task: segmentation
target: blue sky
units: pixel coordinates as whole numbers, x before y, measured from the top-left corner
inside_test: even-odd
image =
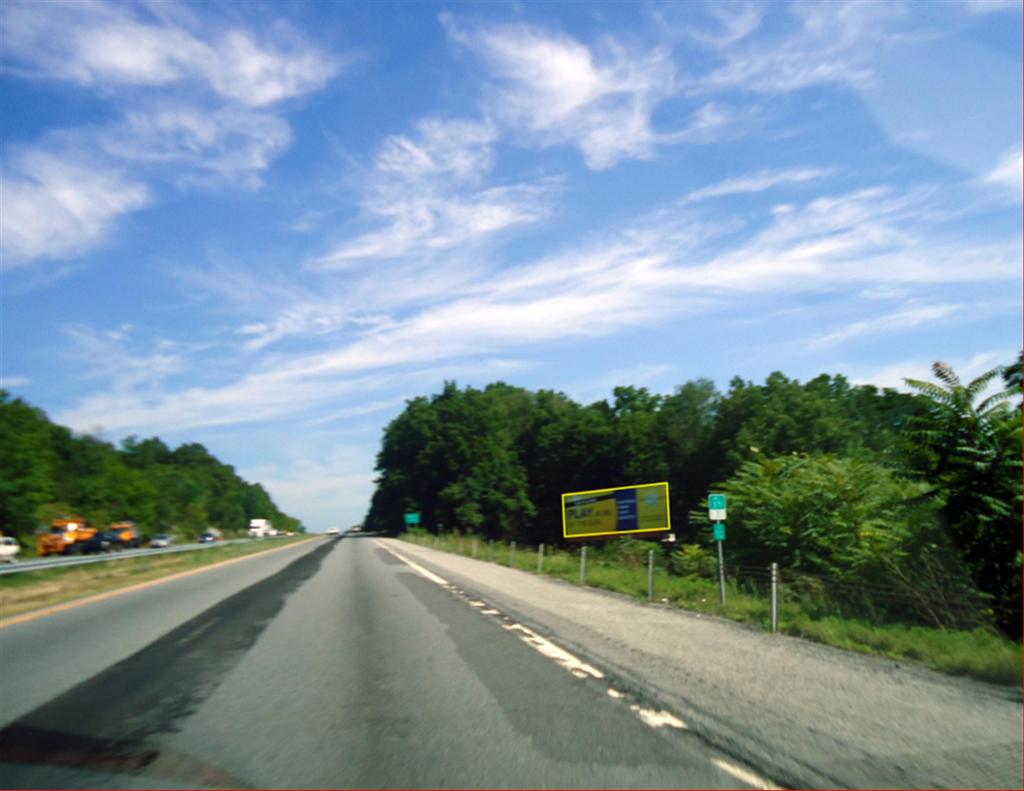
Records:
[[[46,410],[54,420],[115,442],[130,434],[202,443],[314,530],[360,522],[368,505],[381,430],[411,396],[436,392],[446,379],[479,386],[498,379],[526,387],[557,389],[589,403],[623,383],[663,392],[697,377],[762,379],[774,369],[803,380],[824,372],[896,387],[942,358],[967,375],[1010,362],[1021,347],[1021,3],[990,0],[941,3],[456,3],[109,3],[74,1],[2,5],[2,386]]]

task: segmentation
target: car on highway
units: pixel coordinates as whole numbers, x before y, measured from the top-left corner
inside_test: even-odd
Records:
[[[20,551],[20,546],[18,542],[15,538],[8,536],[0,536],[0,562],[7,563],[13,563],[17,561],[17,556]]]
[[[120,542],[117,534],[110,531],[98,531],[83,543],[80,550],[82,554],[93,554],[110,552],[120,548]]]
[[[212,528],[206,531],[197,538],[198,543],[210,543],[224,540],[219,530]]]
[[[340,534],[340,529],[336,527],[331,527],[326,530],[326,535],[331,536],[336,536]]]
[[[149,546],[152,548],[164,548],[169,547],[175,542],[172,536],[168,534],[157,534],[152,537],[149,542]]]

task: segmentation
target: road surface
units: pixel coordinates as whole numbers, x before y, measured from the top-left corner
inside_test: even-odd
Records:
[[[575,787],[671,787],[742,788],[766,784],[755,770],[716,750],[669,715],[615,689],[614,682],[583,658],[569,654],[460,589],[401,559],[402,546],[354,537],[307,542],[98,602],[0,628],[4,694],[0,703],[0,782],[5,787]]]

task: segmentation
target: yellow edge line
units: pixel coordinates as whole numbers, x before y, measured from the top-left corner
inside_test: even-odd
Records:
[[[143,589],[167,582],[253,558],[258,556],[262,556],[293,547],[302,541],[280,547],[257,552],[174,574],[95,594],[82,598],[32,611],[0,621],[0,629],[30,621],[61,612],[101,601],[134,591]]]

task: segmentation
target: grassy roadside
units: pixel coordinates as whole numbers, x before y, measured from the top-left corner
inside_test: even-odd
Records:
[[[1020,685],[1022,674],[1022,647],[995,632],[983,629],[964,631],[891,623],[878,623],[810,612],[799,599],[780,601],[779,631],[839,648],[927,665],[934,670],[1006,685]],[[770,602],[766,597],[755,595],[731,582],[727,584],[726,605],[719,604],[717,581],[700,577],[671,575],[662,567],[655,567],[655,596],[658,601],[689,610],[770,628]],[[647,601],[647,568],[608,560],[592,550],[588,552],[586,585],[613,591]],[[514,552],[508,543],[477,540],[475,557],[537,573],[538,555],[535,547],[517,547]],[[543,573],[575,583],[579,583],[579,554],[549,548],[545,550]],[[444,535],[437,537],[404,533],[400,539],[452,553],[473,556],[473,538],[465,536]]]
[[[112,558],[108,561],[76,566],[52,568],[0,576],[0,624],[6,619],[30,611],[207,566],[235,558],[251,555],[307,540],[312,536],[296,536],[278,539],[212,547],[186,552],[128,558]]]

